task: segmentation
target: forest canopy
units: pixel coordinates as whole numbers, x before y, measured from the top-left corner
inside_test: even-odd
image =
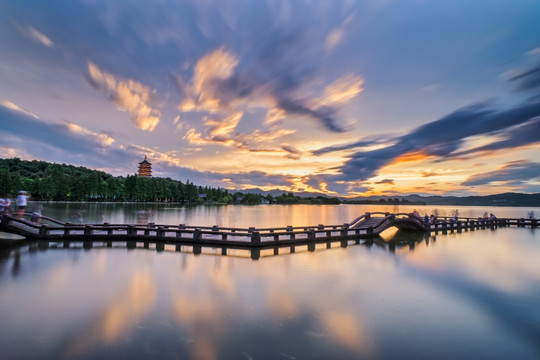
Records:
[[[143,177],[135,175],[120,176],[116,177],[101,171],[71,165],[51,163],[36,160],[28,161],[16,158],[0,159],[0,197],[14,198],[20,190],[26,190],[34,201],[69,201],[146,202],[178,202],[191,204],[214,203],[256,204],[267,203],[290,204],[339,204],[340,200],[336,198],[320,196],[314,197],[299,197],[290,192],[274,197],[270,193],[265,196],[260,194],[235,192],[231,193],[226,189],[195,185],[188,181],[184,182],[170,178],[152,177]]]

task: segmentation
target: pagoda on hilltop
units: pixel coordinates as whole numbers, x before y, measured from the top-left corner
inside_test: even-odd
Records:
[[[146,154],[145,157],[143,161],[139,163],[138,172],[138,176],[145,177],[151,177],[151,163],[147,161]]]

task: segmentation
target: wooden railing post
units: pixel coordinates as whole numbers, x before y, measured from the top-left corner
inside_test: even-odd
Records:
[[[42,236],[46,236],[48,232],[48,226],[44,224],[43,223],[40,227],[39,231],[39,235]]]
[[[345,223],[342,228],[341,231],[341,236],[347,236],[348,234],[348,225],[349,224]]]
[[[261,243],[261,239],[260,232],[256,231],[252,231],[254,232],[251,232],[251,244],[257,245]]]

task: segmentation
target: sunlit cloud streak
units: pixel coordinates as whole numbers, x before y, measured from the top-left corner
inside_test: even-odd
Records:
[[[495,134],[507,131],[513,127],[521,125],[540,115],[540,103],[520,105],[510,109],[497,111],[489,109],[482,104],[461,109],[438,120],[421,126],[407,134],[395,139],[395,144],[391,146],[377,150],[366,152],[358,152],[350,156],[349,160],[340,168],[342,175],[336,178],[347,181],[358,180],[365,180],[376,175],[381,168],[388,165],[401,156],[411,153],[423,154],[427,157],[431,156],[448,159],[457,156],[456,152],[463,144],[466,138],[483,134]],[[514,145],[518,141],[525,146],[523,139],[512,139],[508,138],[503,142],[499,143],[499,149]],[[520,131],[510,132],[506,136],[518,136]],[[534,142],[538,141],[536,136],[532,136],[531,141]]]
[[[37,115],[20,107],[16,104],[10,101],[0,99],[0,106],[2,106],[8,109],[21,112],[32,117],[37,119],[38,117]]]
[[[506,164],[498,170],[492,172],[477,174],[470,177],[461,185],[468,186],[476,186],[489,184],[497,182],[504,182],[508,184],[522,184],[525,182],[533,180],[540,181],[540,163],[525,161],[516,161],[511,163]]]
[[[88,66],[87,80],[93,87],[107,94],[111,101],[115,103],[119,110],[126,111],[130,116],[136,126],[142,130],[153,131],[159,122],[161,115],[161,111],[150,106],[153,92],[148,87],[131,79],[120,80],[111,74],[102,71],[93,63],[89,61]]]
[[[28,27],[24,32],[27,36],[47,47],[51,48],[55,46],[52,40],[48,37],[42,33],[31,26],[28,26]]]
[[[510,82],[516,83],[517,90],[523,91],[536,89],[540,89],[540,64],[532,69],[510,78]]]
[[[42,143],[47,143],[50,145],[66,151],[78,153],[93,153],[98,149],[103,148],[103,143],[93,135],[79,131],[71,131],[69,124],[52,124],[31,116],[25,116],[25,113],[18,113],[12,112],[3,107],[0,107],[0,117],[5,120],[0,127],[0,132],[12,134],[28,141],[34,141]]]
[[[268,113],[266,123],[273,123],[283,119],[288,115],[294,117],[305,117],[317,120],[327,130],[334,132],[343,132],[344,128],[337,121],[338,110],[348,103],[362,91],[363,79],[359,76],[351,74],[339,78],[325,88],[323,96],[312,96],[302,90],[317,77],[316,66],[312,61],[310,67],[300,63],[305,54],[297,52],[306,35],[305,30],[296,31],[271,29],[248,57],[244,57],[222,47],[211,52],[199,59],[194,67],[192,80],[188,82],[177,76],[177,83],[184,97],[179,106],[180,111],[205,111],[211,113],[223,113],[238,112],[241,108],[252,107],[266,108]],[[227,114],[223,119],[229,118]]]

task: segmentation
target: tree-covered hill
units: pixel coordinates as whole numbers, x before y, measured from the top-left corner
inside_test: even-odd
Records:
[[[149,178],[132,175],[116,177],[101,171],[93,170],[83,167],[39,161],[27,161],[16,158],[0,159],[0,197],[15,197],[20,190],[24,190],[30,193],[32,200],[51,201],[146,201],[169,202],[186,202],[190,203],[203,202],[232,202],[233,198],[226,190],[219,188],[203,187],[187,182],[186,183],[168,178],[153,177]]]

